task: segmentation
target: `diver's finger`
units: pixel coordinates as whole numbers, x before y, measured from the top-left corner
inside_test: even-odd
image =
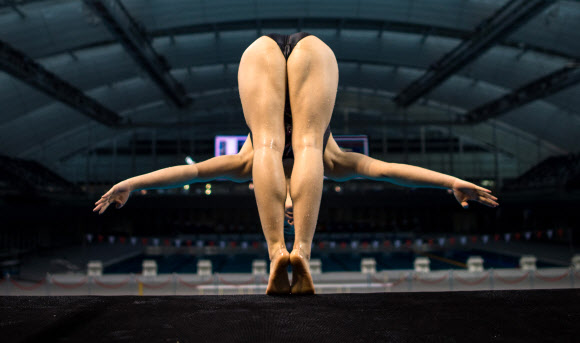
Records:
[[[478,200],[478,201],[483,204],[489,207],[497,207],[499,204],[492,200],[487,198],[483,198],[483,197]]]
[[[99,213],[100,214],[104,213],[108,207],[110,203],[106,203],[101,209]]]

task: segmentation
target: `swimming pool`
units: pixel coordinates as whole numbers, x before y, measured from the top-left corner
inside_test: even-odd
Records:
[[[466,262],[470,256],[481,256],[484,260],[484,268],[519,268],[519,257],[487,252],[476,249],[470,250],[445,251],[428,253],[416,253],[411,251],[403,252],[351,253],[313,253],[312,258],[321,260],[323,272],[343,272],[348,271],[353,272],[360,271],[361,259],[370,257],[375,259],[377,263],[377,270],[398,270],[413,269],[415,258],[421,256],[429,257],[431,270],[467,269]],[[142,254],[122,261],[104,268],[104,273],[141,273],[143,260],[156,260],[159,274],[174,273],[197,273],[197,262],[201,259],[212,261],[213,273],[251,273],[253,260],[268,260],[267,254],[257,254],[247,253],[232,255],[223,254],[206,256],[181,254],[169,255],[150,255]],[[537,263],[538,268],[547,267],[557,267],[557,265],[539,261]]]

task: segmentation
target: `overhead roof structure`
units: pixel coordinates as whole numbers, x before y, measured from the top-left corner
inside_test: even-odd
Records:
[[[437,61],[433,63],[421,77],[414,81],[397,95],[394,100],[400,106],[407,107],[440,84],[453,74],[485,52],[490,46],[518,28],[528,20],[554,2],[553,0],[511,0],[483,21],[473,30],[469,37]]]
[[[488,103],[482,105],[466,114],[460,118],[461,122],[469,124],[478,123],[500,115],[522,106],[536,100],[541,99],[556,93],[562,90],[576,85],[580,83],[580,64],[576,63],[572,63],[549,74],[522,86],[514,91]]]
[[[72,0],[24,0],[0,2],[0,39],[45,70],[120,117],[122,125],[110,126],[87,117],[82,110],[57,101],[57,95],[44,92],[14,73],[0,73],[0,154],[37,159],[48,165],[59,163],[76,152],[83,154],[93,144],[106,144],[116,137],[158,127],[169,135],[176,130],[197,138],[211,138],[218,133],[246,133],[237,90],[237,67],[243,50],[261,34],[270,32],[291,33],[300,30],[315,34],[332,48],[339,63],[340,87],[331,128],[338,134],[345,131],[378,135],[387,130],[391,136],[401,134],[402,120],[411,133],[418,126],[441,128],[487,147],[500,144],[502,152],[526,159],[511,143],[516,139],[525,150],[541,150],[543,156],[578,151],[577,133],[580,129],[580,84],[571,84],[513,105],[502,112],[485,111],[485,116],[473,115],[477,109],[509,96],[521,88],[562,70],[580,59],[580,1],[549,1],[545,8],[521,17],[508,34],[492,37],[490,45],[466,59],[441,82],[432,85],[424,97],[403,109],[396,105],[396,97],[446,55],[469,40],[483,23],[511,2],[504,0],[448,0],[435,2],[426,0],[356,1],[317,0],[304,2],[303,7],[284,1],[191,0],[153,1],[121,0],[126,22],[115,21],[126,36],[111,33],[111,23],[84,3]],[[151,65],[167,80],[165,85],[135,58]],[[127,41],[150,42],[139,49],[127,49]],[[140,27],[134,37],[125,34]],[[179,106],[188,102],[186,98],[195,100],[190,106]]]
[[[109,109],[87,96],[81,91],[47,70],[29,57],[4,42],[0,41],[0,69],[59,101],[64,103],[93,119],[107,126],[113,126],[121,122],[121,117]]]
[[[119,0],[84,0],[84,3],[91,8],[96,15],[104,22],[109,30],[121,43],[133,58],[150,76],[164,93],[176,106],[181,108],[186,106],[192,101],[187,96],[183,87],[180,83],[176,81],[170,73],[170,68],[167,64],[166,60],[155,51],[150,43],[150,39],[144,29],[131,16],[123,5]]]

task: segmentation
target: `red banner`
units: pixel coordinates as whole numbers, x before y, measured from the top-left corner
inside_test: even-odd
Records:
[[[113,289],[117,289],[125,286],[130,282],[131,278],[132,277],[128,277],[127,279],[122,281],[118,283],[104,283],[99,280],[100,279],[95,278],[94,280],[95,284],[96,284],[103,288]]]
[[[28,285],[23,285],[12,279],[10,279],[11,283],[18,288],[22,290],[30,291],[35,290],[42,286],[46,282],[46,278],[44,278],[38,282],[31,284],[33,285],[26,286]]]
[[[219,281],[224,284],[227,285],[236,286],[240,286],[249,285],[255,283],[256,281],[254,277],[253,276],[250,280],[241,282],[240,283],[227,281],[220,277],[218,277]]]
[[[199,286],[206,285],[210,284],[214,282],[214,278],[213,276],[208,279],[208,280],[197,283],[190,283],[185,281],[179,277],[177,278],[178,282],[183,285],[190,288],[196,288]]]
[[[441,282],[449,278],[449,277],[448,273],[445,273],[441,278],[433,280],[427,279],[421,279],[416,273],[414,276],[414,280],[416,280],[422,283],[429,284],[436,284]]]
[[[138,278],[137,277],[137,281],[141,283],[143,286],[144,287],[150,289],[161,289],[165,287],[171,282],[172,278],[170,275],[167,280],[161,283],[157,284],[153,284],[147,283]]]
[[[66,289],[72,289],[79,288],[83,286],[88,282],[88,278],[87,277],[83,277],[79,282],[75,283],[62,283],[58,281],[54,278],[51,279],[51,282],[57,286]]]
[[[529,272],[526,272],[525,274],[518,278],[511,280],[500,277],[497,273],[496,271],[494,274],[494,277],[498,279],[500,281],[507,284],[515,284],[523,281],[529,276]]]
[[[454,279],[455,279],[459,282],[466,285],[477,285],[482,283],[486,280],[487,280],[489,276],[489,272],[487,272],[484,276],[479,279],[474,280],[470,280],[464,279],[458,276],[459,275],[454,275]]]
[[[390,283],[392,283],[392,286],[395,287],[397,286],[406,280],[408,275],[403,274],[397,281],[387,281],[381,280],[371,275],[371,280],[374,282],[380,283],[384,285],[386,285]]]
[[[559,276],[551,277],[544,276],[540,274],[536,271],[534,275],[537,278],[543,281],[552,282],[556,282],[561,280],[570,275],[569,271],[567,271],[563,274]]]

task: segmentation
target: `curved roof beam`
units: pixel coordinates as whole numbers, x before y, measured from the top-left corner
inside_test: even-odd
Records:
[[[423,36],[437,36],[449,38],[464,39],[468,38],[472,32],[468,30],[410,22],[386,20],[351,18],[335,18],[329,17],[311,18],[281,18],[271,19],[265,18],[260,20],[262,28],[266,27],[274,29],[301,29],[310,28],[321,29],[374,31],[379,38],[386,32],[417,34]],[[181,26],[152,30],[147,33],[153,39],[185,35],[209,33],[213,32],[218,40],[221,32],[253,30],[258,30],[255,19],[228,21]],[[497,44],[517,49],[555,56],[575,61],[579,56],[568,54],[564,52],[544,47],[528,42],[524,44],[515,40],[505,39]],[[89,43],[51,52],[38,57],[46,57],[61,54],[68,54],[72,51],[76,51],[119,43],[113,40],[99,40]]]
[[[554,0],[511,0],[492,15],[480,23],[469,37],[437,61],[433,63],[425,73],[402,90],[393,100],[400,106],[407,107],[442,83],[449,77],[477,58],[493,45],[514,31],[527,21],[554,2]]]
[[[26,18],[26,14],[19,9],[17,1],[13,0],[5,0],[2,2],[0,2],[0,8],[5,7],[3,6],[9,7],[20,16],[21,19],[25,19]]]
[[[141,66],[171,102],[179,108],[183,108],[190,104],[191,99],[186,96],[184,87],[171,75],[169,66],[165,58],[157,53],[151,44],[151,40],[142,25],[138,24],[119,0],[84,0],[84,3],[91,8],[96,15],[103,21],[110,32],[123,46],[136,63]]]
[[[354,81],[349,84],[354,87],[369,87],[378,89],[380,87],[380,83],[374,82],[374,84],[368,84],[364,82],[354,82],[355,80],[351,80]],[[145,89],[133,89],[134,87],[132,84],[128,84],[127,87],[132,87],[132,92],[135,94],[139,94],[144,93]],[[11,145],[16,146],[17,146],[25,149],[21,149],[20,152],[14,152],[19,154],[19,153],[24,151],[28,149],[21,145],[23,144],[18,143],[18,144],[14,143]],[[140,110],[136,109],[137,113],[134,108],[129,108],[126,110],[130,113],[135,113],[138,115]],[[6,131],[6,133],[13,132],[15,127],[15,125],[13,129],[13,125],[8,127],[6,127],[4,131]],[[116,89],[118,88],[119,94],[123,94],[124,98],[128,94],[124,92],[123,89],[116,87]],[[41,111],[37,113],[40,113],[46,116],[50,113],[45,111]],[[376,75],[376,71],[372,70],[370,71],[366,71],[368,72],[372,72],[373,75]],[[147,99],[149,95],[145,94],[142,99]],[[54,111],[59,111],[58,107],[51,110]],[[431,118],[432,119],[427,118],[423,118],[423,120],[434,120]],[[37,118],[37,119],[34,120],[37,122],[43,122]],[[480,83],[478,87],[480,87],[484,86],[484,84]],[[9,139],[9,137],[5,136],[4,138],[5,140]],[[486,90],[485,93],[489,93],[490,90]],[[42,140],[41,136],[35,136]],[[444,102],[445,100],[444,98],[440,99]],[[343,65],[344,66],[341,69],[348,67]],[[33,111],[30,115],[34,115]],[[354,68],[351,65],[350,69]],[[345,81],[349,78],[344,78]],[[382,97],[386,95],[382,94],[381,97]],[[186,70],[182,72],[186,73]],[[210,78],[210,75],[206,76]],[[8,141],[5,142],[8,144]],[[349,71],[347,72],[351,72],[353,71]],[[378,120],[380,121],[380,117]],[[20,135],[19,138],[17,139],[20,139]],[[413,75],[417,73],[412,74]],[[405,78],[408,79],[408,77]],[[460,81],[459,78],[458,81]],[[360,76],[360,71],[359,74]]]
[[[72,60],[68,53],[38,61],[83,90],[93,88],[97,84],[114,84],[117,79],[129,77],[139,73],[132,66],[131,60],[122,51],[120,44],[116,43],[110,46],[97,48],[75,53],[77,60]],[[494,83],[504,80],[500,86],[504,88],[512,88],[534,77],[542,70],[548,71],[557,69],[566,62],[561,58],[535,54],[528,54],[521,58],[516,59],[517,50],[510,48],[494,48],[467,70],[460,74]],[[235,39],[241,40],[238,35],[231,35],[213,43],[213,36],[205,34],[203,38],[193,37],[176,38],[173,43],[167,38],[155,42],[155,47],[166,55],[178,69],[200,58],[202,63],[217,61],[213,56],[223,51],[226,56],[225,62],[233,61],[238,62],[240,50],[245,43],[238,44],[234,43]],[[330,31],[330,36],[325,36],[344,56],[341,61],[361,62],[364,64],[400,64],[406,62],[398,58],[396,53],[389,53],[388,42],[396,44],[397,49],[403,49],[404,53],[409,53],[420,37],[397,34],[391,34],[383,40],[378,40],[379,44],[361,44],[359,36],[335,37]],[[25,89],[21,90],[13,87],[2,85],[5,107],[0,122],[5,122],[20,115],[22,108],[31,109],[46,100],[32,94],[26,96],[26,102],[19,101],[18,93],[31,94]],[[411,59],[412,63],[409,67],[422,68],[428,66],[429,61],[457,43],[457,40],[434,37],[421,43],[421,51],[426,50],[423,57]],[[578,107],[561,97],[553,97],[547,100],[561,107],[572,109]],[[201,51],[194,52],[180,48],[183,44],[194,44],[199,41],[203,45]],[[355,46],[351,44],[358,44],[354,50],[361,53],[346,52],[341,46]],[[493,75],[504,75],[509,72],[510,77],[496,77]],[[369,46],[370,51],[364,50],[363,46]],[[381,59],[389,60],[386,63],[381,63]],[[204,54],[212,58],[203,59]],[[473,108],[482,103],[478,103],[471,106]],[[241,39],[248,39],[246,34]],[[403,44],[407,39],[410,44]],[[497,71],[490,66],[497,66]],[[374,41],[366,39],[365,43]]]
[[[14,77],[19,79],[31,86],[57,100],[77,110],[81,113],[107,126],[113,126],[118,124],[121,120],[120,116],[97,101],[86,95],[80,90],[47,70],[32,59],[8,44],[0,40],[0,68]]]
[[[406,22],[426,28],[421,34],[429,35],[432,28],[440,32],[448,29],[464,32],[459,38],[465,38],[481,20],[491,15],[505,0],[487,1],[475,0],[430,2],[426,1],[393,0],[386,2],[367,0],[343,2],[338,6],[331,0],[309,1],[307,6],[296,6],[291,2],[268,1],[260,2],[260,6],[248,7],[247,3],[233,0],[172,0],[169,7],[165,1],[122,0],[134,17],[144,24],[149,33],[164,30],[194,25],[210,27],[209,31],[214,33],[212,25],[219,29],[221,24],[247,22],[254,28],[285,28],[277,22],[289,23],[291,30],[317,27],[311,23],[327,19],[334,23],[334,30],[339,29],[340,21],[344,22],[343,29],[351,26],[350,22],[366,22],[385,23],[386,30],[398,30],[398,24]],[[0,30],[8,37],[14,37],[13,44],[34,58],[51,55],[55,51],[67,52],[75,47],[109,39],[108,35],[88,13],[81,2],[74,0],[60,0],[35,2],[30,0],[20,4],[20,9],[28,18],[23,22],[15,12],[7,11],[0,12]],[[578,45],[580,28],[577,12],[579,5],[578,1],[559,1],[508,38],[505,43],[523,50],[536,49],[569,58],[578,58]],[[378,34],[381,26],[372,25]]]
[[[106,49],[105,54],[97,50],[99,64],[93,64],[89,58],[85,57],[78,61],[70,63],[70,58],[65,55],[40,62],[54,70],[58,70],[65,79],[78,84],[88,95],[95,89],[95,85],[107,84],[112,92],[116,89],[115,84],[122,84],[122,80],[134,78],[135,74],[124,71],[130,66],[130,62],[119,53],[120,49]],[[49,99],[38,99],[32,95],[27,97],[26,103],[17,95],[21,92],[31,93],[26,89],[20,90],[12,85],[5,83],[2,87],[5,107],[3,115],[0,119],[0,125],[14,119],[22,117],[23,108],[30,112],[49,103]],[[534,70],[531,66],[536,65],[534,59],[520,60],[517,64],[522,66],[521,71],[514,74],[514,78],[526,78],[536,74],[543,69],[552,70],[563,64],[562,59],[556,59],[552,62],[542,64],[540,70]],[[339,58],[339,63],[350,63],[361,66],[398,66],[399,62],[388,57],[389,61],[368,60],[363,57],[356,59],[356,55]],[[475,77],[474,84],[485,75],[493,75],[488,67],[482,66],[460,76],[465,77]],[[187,75],[181,77],[190,89],[195,86],[195,79],[191,80],[191,68],[187,67]],[[490,63],[502,57],[505,52],[498,52],[496,57],[486,57]],[[91,72],[86,77],[79,78],[78,68]],[[559,107],[563,102],[557,98],[553,98],[549,101]],[[485,82],[493,84],[496,79],[502,79],[491,77],[481,79]],[[192,56],[177,54],[173,59],[188,59]],[[502,89],[509,88],[514,82],[498,84]],[[503,62],[503,70],[509,71],[513,63],[507,64]],[[408,67],[415,69],[421,69],[421,65],[409,65]],[[210,68],[212,65],[200,65],[193,68]],[[220,72],[223,64],[214,64]],[[236,69],[235,64],[227,64],[228,68]],[[412,64],[422,64],[421,59]],[[105,77],[107,73],[111,75],[112,79]],[[479,102],[467,108],[474,108]],[[374,54],[374,50],[366,54]],[[112,61],[107,64],[102,61]],[[182,62],[175,62],[181,66]],[[569,100],[564,103],[570,105]],[[177,75],[180,71],[174,70]],[[198,77],[195,71],[193,76]],[[118,70],[113,69],[115,66]],[[509,56],[506,60],[510,60]]]
[[[553,155],[554,151],[540,142],[529,141],[520,139],[515,135],[508,134],[502,130],[505,128],[499,123],[484,123],[475,128],[468,128],[456,130],[454,129],[450,134],[456,137],[471,141],[475,139],[479,141],[485,149],[491,152],[495,151],[495,144],[499,149],[499,153],[503,154],[509,158],[514,158],[519,161],[518,164],[525,170],[547,156]],[[105,134],[101,132],[92,132],[94,139],[98,144],[79,148],[74,145],[67,145],[62,142],[57,143],[62,147],[58,151],[61,156],[60,163],[80,154],[86,153],[92,149],[109,145],[114,141],[132,134],[138,132],[149,134],[152,131],[145,129],[135,129],[133,130],[127,130],[119,133]],[[220,134],[240,134],[239,126],[229,126],[220,128]],[[206,128],[199,128],[195,129],[190,129],[186,131],[189,135],[206,132]],[[380,128],[376,127],[369,131],[364,125],[360,128],[365,129],[366,134],[376,134],[381,132]],[[100,131],[107,128],[101,127],[96,129]],[[448,127],[443,129],[448,132]],[[526,154],[522,154],[525,150]]]
[[[478,123],[503,114],[536,100],[542,99],[562,90],[580,83],[580,64],[570,64],[538,79],[534,80],[507,94],[497,99],[482,105],[470,111],[459,119],[459,122],[467,124]]]
[[[561,153],[564,151],[541,139],[509,125],[498,122],[491,121],[472,127],[453,127],[454,134],[467,138],[475,138],[487,149],[495,143],[499,142],[500,151],[523,160],[530,159],[517,152],[518,147],[523,151],[538,151],[538,143],[544,156]],[[87,123],[67,132],[53,137],[42,144],[42,149],[38,146],[21,153],[21,157],[31,157],[40,153],[50,160],[55,161],[72,154],[85,152],[90,144],[85,137],[91,136],[93,142],[98,142],[100,146],[116,136],[125,132],[142,131],[147,132],[147,128],[138,127],[130,129],[119,130]],[[448,109],[441,108],[437,109],[430,106],[416,106],[408,111],[407,116],[421,120],[434,119],[442,122],[449,116]],[[196,128],[200,125],[216,124],[215,113],[207,113],[190,121],[178,124],[170,123],[166,126],[182,129],[189,133],[197,132]],[[143,106],[143,110],[138,114],[140,122],[146,123],[160,116],[164,117],[166,112],[171,110],[160,103],[152,106]],[[349,123],[350,130],[357,129],[366,130],[370,122],[377,127],[388,127],[389,122],[396,123],[396,119],[389,120],[378,118],[374,120],[357,117]],[[220,124],[232,121],[229,131],[240,130],[243,126],[243,120],[239,111],[220,113],[230,120],[220,120]],[[341,98],[356,97],[361,97],[361,95],[341,90]],[[207,135],[209,129],[205,126],[199,129],[199,133]],[[497,129],[497,142],[494,138],[492,131],[494,125]],[[365,102],[373,97],[370,93],[363,96]],[[214,108],[214,102],[210,101],[206,104],[209,109]],[[334,122],[341,120],[340,112],[333,118]],[[82,141],[87,146],[79,148],[77,142]],[[438,127],[448,130],[450,126],[446,125]],[[200,104],[206,101],[200,98],[196,103]],[[220,131],[228,128],[220,125]],[[235,91],[230,90],[233,96]]]

